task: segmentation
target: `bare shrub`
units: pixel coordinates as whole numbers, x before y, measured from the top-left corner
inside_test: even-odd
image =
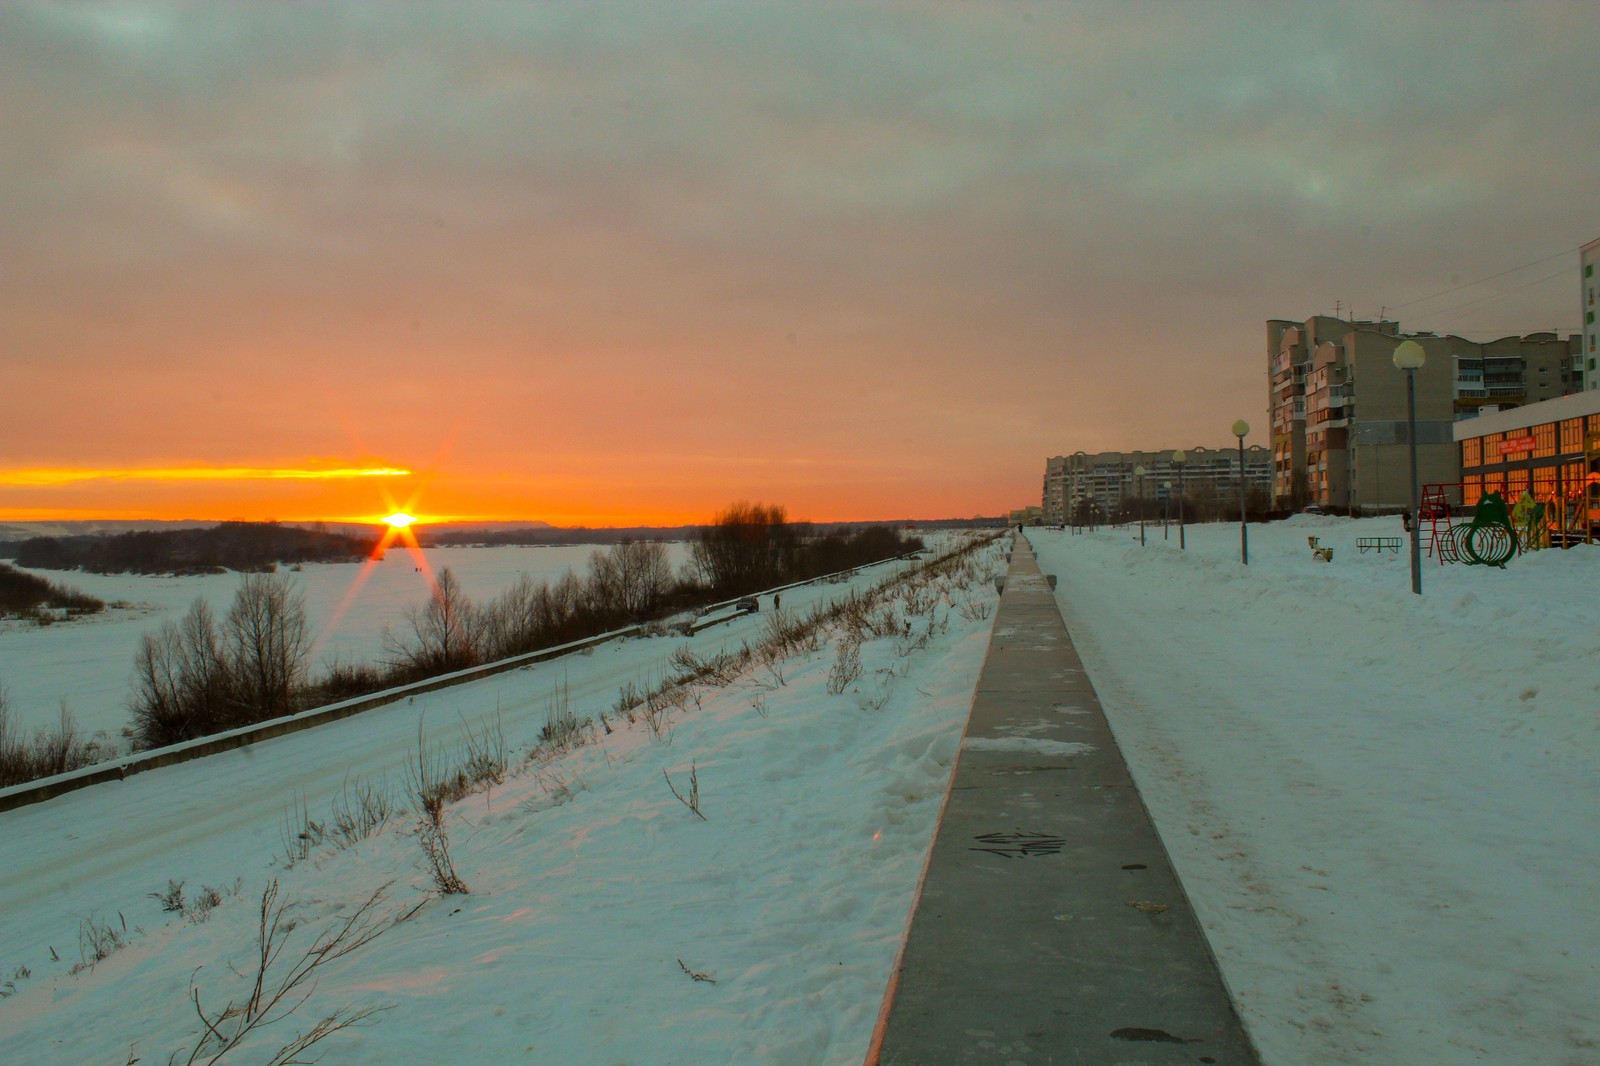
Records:
[[[71,714],[63,704],[56,729],[38,729],[30,736],[25,736],[11,726],[4,693],[0,691],[0,787],[6,787],[72,771],[116,755],[115,745],[109,741],[83,738]]]
[[[860,652],[861,642],[847,634],[840,638],[837,648],[836,660],[830,670],[826,688],[830,694],[837,695],[842,693],[859,678],[862,671]]]
[[[623,684],[619,690],[619,695],[613,709],[619,714],[623,715],[631,725],[637,719],[635,712],[645,701],[645,695],[632,680]]]
[[[346,848],[378,832],[394,814],[394,800],[387,788],[375,784],[367,779],[359,779],[353,783],[347,779],[339,796],[333,801],[330,836],[339,847]]]
[[[540,733],[540,745],[556,753],[566,752],[582,745],[593,728],[592,720],[579,718],[571,706],[567,687],[564,682],[547,703],[546,722]]]
[[[453,866],[445,821],[445,805],[464,795],[471,787],[470,779],[460,769],[452,770],[445,768],[439,756],[427,745],[419,723],[419,740],[416,763],[408,767],[408,788],[418,817],[417,834],[419,845],[427,860],[435,885],[442,894],[464,894],[470,891]]]
[[[180,913],[185,910],[187,905],[183,893],[184,881],[169,881],[167,888],[164,892],[153,892],[148,894],[149,898],[156,899],[161,905],[163,911]]]
[[[333,703],[379,691],[392,686],[398,680],[389,672],[373,664],[348,663],[335,659],[326,665],[323,673],[311,682],[306,693],[307,702],[314,704]]]
[[[418,825],[419,844],[428,862],[435,886],[443,895],[468,894],[471,890],[456,872],[449,851],[449,845],[442,804],[433,799],[426,805]]]
[[[924,628],[918,631],[909,620],[905,622],[905,629],[903,633],[896,641],[896,652],[901,657],[906,657],[927,647],[933,635],[937,622],[931,617]]]
[[[204,886],[187,908],[183,911],[185,919],[194,924],[201,924],[208,920],[212,912],[223,900],[223,895],[221,891],[211,886]]]
[[[286,969],[279,964],[296,923],[284,916],[288,905],[278,903],[278,883],[275,879],[262,893],[253,972],[245,975],[251,986],[242,1001],[229,1000],[225,1007],[210,1013],[203,1007],[200,989],[191,982],[190,991],[201,1029],[192,1048],[175,1052],[168,1062],[193,1066],[197,1063],[215,1064],[241,1045],[252,1033],[279,1022],[295,1013],[314,994],[317,969],[360,949],[397,924],[409,919],[422,904],[395,915],[379,914],[388,884],[377,889],[347,918],[333,923]],[[300,1057],[308,1050],[339,1031],[364,1023],[389,1007],[340,1008],[298,1034],[265,1061],[267,1066],[281,1066],[316,1061]]]
[[[965,621],[972,622],[983,620],[988,618],[993,611],[989,602],[974,600],[969,596],[964,595],[956,605],[957,612]]]
[[[673,784],[664,767],[663,774],[673,795],[703,821],[709,821],[700,808],[700,799],[698,787],[697,768],[692,761],[689,779],[690,784],[688,798],[681,794]]]
[[[311,852],[324,843],[327,835],[324,823],[311,819],[303,793],[292,806],[286,810],[280,821],[280,840],[283,846],[283,863],[285,867],[291,867],[309,856]]]
[[[724,687],[738,677],[748,660],[749,652],[738,653],[723,651],[706,658],[698,657],[689,645],[684,645],[674,651],[668,660],[675,673],[672,683],[679,684],[699,682],[717,687]]]
[[[90,917],[80,920],[78,936],[80,951],[80,962],[74,965],[69,972],[75,974],[92,968],[99,962],[125,947],[128,941],[128,927],[124,916],[119,910],[117,925]]]

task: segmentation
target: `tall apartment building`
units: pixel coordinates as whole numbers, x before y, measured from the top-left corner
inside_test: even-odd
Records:
[[[1596,265],[1600,260],[1600,238],[1581,246],[1580,250],[1581,346],[1574,359],[1573,369],[1581,388],[1587,391],[1600,391],[1600,372],[1597,368],[1597,339],[1600,335],[1600,326],[1597,322],[1597,311],[1596,290],[1600,283]]]
[[[1218,448],[1199,446],[1186,449],[1181,471],[1172,450],[1087,453],[1082,452],[1047,458],[1042,495],[1043,521],[1056,525],[1083,514],[1084,508],[1092,503],[1101,519],[1127,513],[1142,496],[1149,508],[1177,498],[1179,485],[1189,500],[1208,499],[1238,507],[1239,455],[1237,444]],[[1265,506],[1271,493],[1271,453],[1265,446],[1255,445],[1244,448],[1245,491],[1253,506]],[[1142,479],[1135,472],[1142,467],[1145,472]]]
[[[1429,333],[1403,334],[1395,321],[1347,321],[1318,315],[1303,322],[1267,320],[1273,499],[1278,507],[1308,503],[1354,512],[1400,511],[1409,505],[1410,485],[1406,374],[1392,366],[1393,349],[1408,338],[1421,344],[1428,358],[1416,374],[1416,406],[1419,477],[1422,482],[1457,483],[1461,477],[1452,428],[1455,421],[1575,392],[1573,362],[1580,338],[1538,333],[1481,343]]]

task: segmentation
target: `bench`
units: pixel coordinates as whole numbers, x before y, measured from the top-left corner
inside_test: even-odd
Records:
[[[1402,538],[1389,536],[1358,537],[1357,542],[1358,551],[1364,553],[1371,551],[1381,552],[1385,550],[1398,554],[1402,544]]]

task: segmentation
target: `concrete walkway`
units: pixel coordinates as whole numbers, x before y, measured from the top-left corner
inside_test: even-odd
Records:
[[[1259,1063],[1225,991],[1217,967],[1133,783],[1028,542],[1018,537],[958,763],[904,951],[890,990],[867,1066],[961,1066],[965,1064],[1080,1064]]]

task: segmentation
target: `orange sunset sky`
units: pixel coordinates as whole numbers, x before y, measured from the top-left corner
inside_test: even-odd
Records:
[[[0,522],[67,518],[368,519],[402,507],[425,517],[602,525],[697,523],[734,499],[767,500],[809,520],[963,517],[1037,503],[1045,457],[1085,449],[1223,446],[1240,416],[1266,444],[1263,320],[1353,309],[1475,339],[1579,325],[1575,247],[1600,234],[1599,21],[1591,4],[640,3],[5,3],[0,18]]]

